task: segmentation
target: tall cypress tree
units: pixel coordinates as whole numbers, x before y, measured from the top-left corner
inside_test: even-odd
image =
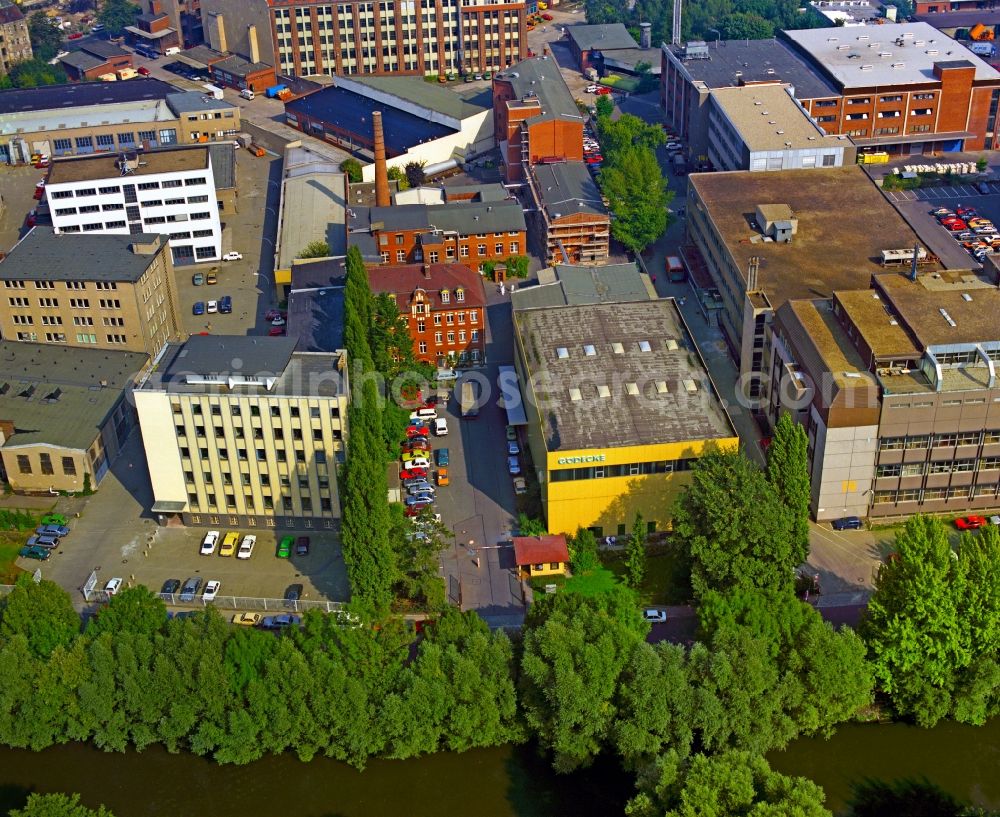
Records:
[[[811,498],[806,434],[801,425],[792,421],[788,414],[783,414],[777,423],[768,452],[767,476],[769,481],[792,514],[792,538],[793,554],[799,564],[807,559],[809,551],[809,511]]]

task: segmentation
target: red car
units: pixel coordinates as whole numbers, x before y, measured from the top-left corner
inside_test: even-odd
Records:
[[[285,336],[286,332],[284,325],[280,327],[271,327],[269,331],[268,335],[272,337]]]
[[[423,510],[431,505],[433,503],[428,502],[417,504],[407,507],[404,513],[406,517],[416,517],[420,515]]]
[[[600,86],[594,93],[597,95],[608,95],[612,94],[612,88],[605,86]]]
[[[428,468],[417,467],[416,468],[404,469],[400,469],[399,476],[401,480],[420,478],[426,478],[428,475]]]
[[[430,449],[430,443],[423,439],[415,440],[408,441],[402,444],[401,450],[405,452],[408,451],[413,451],[428,452]]]
[[[541,16],[543,20],[547,21],[551,21],[554,19],[553,15],[552,15],[548,13],[543,13]]]
[[[43,198],[45,190],[45,180],[42,180],[36,185],[34,193],[34,200],[40,200]]]
[[[960,205],[955,208],[955,213],[959,215],[964,217],[969,216],[975,216],[976,212],[975,208],[964,206],[965,205]]]
[[[427,426],[409,426],[406,430],[406,437],[427,437]]]
[[[137,73],[143,76],[149,76],[151,73],[148,68],[142,66],[136,69]]]
[[[967,230],[967,223],[960,219],[956,219],[954,220],[948,220],[942,223],[950,232],[961,232]]]
[[[75,33],[70,34],[67,39],[72,40],[74,40],[79,39],[83,37],[83,34],[79,32],[75,32]]]
[[[986,518],[978,515],[969,515],[971,516],[959,517],[954,522],[955,526],[960,530],[974,530],[988,525]]]
[[[588,165],[598,165],[604,161],[604,157],[599,153],[593,153],[589,156],[584,156],[583,159]]]

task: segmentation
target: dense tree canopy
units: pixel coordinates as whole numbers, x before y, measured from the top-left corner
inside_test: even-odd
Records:
[[[126,0],[103,0],[98,16],[98,21],[104,25],[106,33],[111,36],[120,36],[126,26],[134,25],[136,16],[140,11],[140,7]]]
[[[45,63],[54,58],[60,49],[63,39],[63,33],[61,29],[51,24],[50,19],[40,10],[29,15],[28,19],[29,37],[34,57],[39,61]]]
[[[944,717],[980,724],[999,711],[1000,673],[997,662],[1000,643],[1000,531],[990,526],[975,534],[964,534],[953,549],[946,526],[935,517],[912,517],[896,539],[896,554],[880,567],[862,630],[868,645],[878,686],[889,695],[897,711],[928,727]]]
[[[101,806],[96,809],[90,809],[79,802],[79,795],[49,794],[32,793],[23,809],[9,811],[9,817],[113,817],[110,811]]]
[[[802,426],[792,421],[788,414],[783,414],[776,425],[767,454],[767,478],[789,510],[792,518],[793,553],[791,558],[795,564],[804,563],[808,557],[809,547],[809,529],[811,493],[806,435]]]
[[[690,557],[692,588],[699,597],[711,589],[722,590],[733,588],[787,589],[792,586],[795,566],[799,563],[800,550],[794,543],[794,517],[763,473],[740,452],[717,452],[701,458],[694,464],[690,486],[679,498],[674,510],[674,539]]]
[[[21,574],[12,592],[4,597],[0,606],[0,638],[9,639],[19,636],[24,638],[27,647],[35,657],[45,659],[57,649],[68,647],[80,631],[80,619],[65,592],[56,583],[46,580],[35,583],[29,574]]]
[[[823,805],[825,794],[819,786],[805,778],[787,776],[774,771],[763,757],[740,751],[730,751],[712,756],[698,754],[683,763],[670,754],[662,759],[656,769],[657,774],[642,793],[631,802],[626,810],[627,817],[780,817],[831,817],[831,813]]]

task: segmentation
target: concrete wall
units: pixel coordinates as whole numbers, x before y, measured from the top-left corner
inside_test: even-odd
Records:
[[[813,406],[809,411],[812,427],[809,433],[813,453],[812,468],[812,512],[817,522],[852,515],[867,517],[871,489],[873,485],[878,436],[878,425],[827,429]]]
[[[85,451],[45,445],[4,447],[0,452],[8,479],[14,492],[35,493],[46,493],[50,490],[75,492],[83,490],[85,475],[90,473],[93,480],[89,459]],[[43,474],[41,470],[41,454],[46,454],[50,457],[53,473],[49,475]],[[31,474],[24,474],[19,467],[18,456],[27,456],[30,463]],[[76,475],[66,473],[63,464],[63,457],[71,458]]]
[[[271,16],[266,0],[201,0],[201,11],[206,43],[215,50],[232,52],[248,58],[251,56],[250,40],[248,32],[250,26],[256,26],[259,61],[275,66],[275,58]],[[224,37],[220,35],[220,14]]]

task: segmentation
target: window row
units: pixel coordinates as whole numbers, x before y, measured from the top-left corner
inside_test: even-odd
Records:
[[[940,448],[973,445],[1000,443],[1000,430],[989,430],[969,432],[929,435],[920,435],[905,437],[884,437],[879,440],[879,451],[925,449],[929,447]]]
[[[657,461],[650,461],[616,465],[602,465],[591,467],[553,470],[549,472],[549,481],[553,482],[598,479],[611,477],[636,476],[680,472],[690,470],[693,460],[685,458],[675,460]]]

